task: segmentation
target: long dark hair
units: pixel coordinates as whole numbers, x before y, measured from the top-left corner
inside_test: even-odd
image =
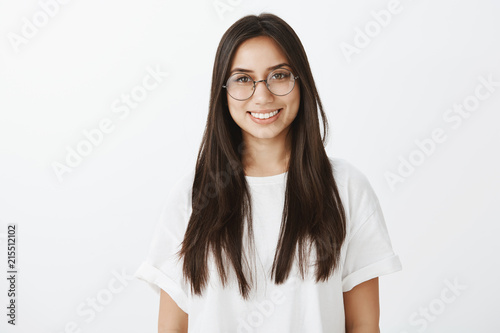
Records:
[[[222,87],[226,81],[235,52],[242,42],[256,36],[267,36],[276,41],[286,55],[295,75],[300,76],[296,83],[300,85],[300,103],[297,115],[290,127],[291,144],[280,236],[273,264],[272,273],[276,284],[281,284],[287,279],[295,259],[298,246],[300,272],[304,279],[304,266],[305,250],[314,244],[316,251],[316,282],[327,279],[339,264],[341,247],[346,235],[345,213],[333,174],[332,167],[324,148],[328,133],[328,123],[313,78],[305,51],[296,33],[284,20],[270,13],[262,13],[258,15],[248,15],[238,20],[224,33],[217,50],[213,69],[209,110],[205,129],[196,164],[192,192],[192,211],[178,256],[183,259],[183,275],[185,280],[189,280],[193,294],[201,295],[208,281],[209,270],[207,264],[210,252],[213,256],[224,287],[227,282],[227,268],[224,262],[231,263],[237,278],[241,295],[248,300],[250,287],[243,270],[243,243],[244,217],[248,222],[248,235],[253,243],[251,198],[242,163],[245,146],[239,126],[234,122],[228,110],[226,93]],[[321,138],[318,108],[322,119],[324,136]]]

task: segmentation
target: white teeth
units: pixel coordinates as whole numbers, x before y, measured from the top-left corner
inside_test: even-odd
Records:
[[[273,111],[269,113],[251,113],[252,116],[259,119],[266,119],[275,115],[279,112],[279,108],[278,110]]]

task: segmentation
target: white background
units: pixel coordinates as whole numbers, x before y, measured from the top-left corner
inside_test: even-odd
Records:
[[[499,332],[498,305],[500,272],[498,267],[500,190],[499,129],[500,88],[498,84],[456,128],[442,118],[454,104],[477,101],[474,90],[481,84],[480,77],[500,82],[500,3],[492,0],[457,1],[401,0],[389,23],[381,27],[371,13],[386,9],[391,1],[240,1],[236,0],[178,1],[157,0],[135,1],[67,1],[49,18],[38,1],[1,1],[0,6],[0,272],[0,332],[61,333],[74,324],[77,332],[157,332],[158,298],[145,282],[129,279],[146,255],[161,208],[173,183],[195,161],[206,120],[213,62],[220,37],[231,24],[244,15],[269,11],[285,19],[302,39],[330,124],[331,134],[327,154],[347,159],[367,175],[380,199],[395,252],[400,256],[404,270],[380,278],[381,332],[395,333],[434,332]],[[18,267],[17,326],[7,325],[6,235],[8,223],[17,223],[18,235],[17,263]],[[115,128],[59,181],[52,163],[65,163],[69,148],[74,149],[86,139],[82,132],[96,129],[104,118],[109,118]],[[170,73],[126,116],[113,112],[112,104],[141,85],[149,67]],[[401,160],[412,156],[416,162],[414,170],[391,188],[385,174],[396,173]],[[428,140],[436,128],[441,128],[446,138],[425,156],[415,142]],[[370,43],[348,58],[341,50],[341,45],[356,45],[364,28],[370,28]],[[12,43],[14,35],[21,39],[27,20],[40,26],[20,44]],[[98,296],[107,301],[96,311],[86,302]],[[447,283],[458,283],[462,289],[451,291]],[[115,280],[115,273],[127,276],[121,284]]]

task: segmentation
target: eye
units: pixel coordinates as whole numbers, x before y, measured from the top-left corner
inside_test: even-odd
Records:
[[[277,80],[281,80],[288,79],[290,77],[290,73],[286,71],[281,71],[277,72],[272,75],[272,79]]]
[[[233,79],[234,82],[239,83],[248,83],[252,81],[250,77],[247,75],[243,75],[244,74],[240,75],[235,75]]]

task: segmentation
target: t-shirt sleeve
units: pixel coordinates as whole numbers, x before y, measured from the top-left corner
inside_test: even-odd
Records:
[[[160,217],[157,222],[147,256],[134,274],[134,277],[144,281],[159,295],[161,287],[168,294],[184,312],[188,314],[189,296],[189,287],[183,279],[182,270],[182,260],[178,259],[176,253],[180,250],[189,217],[189,194],[191,193],[186,191],[186,178],[184,177],[173,186],[168,196]]]
[[[371,185],[365,175],[356,169],[351,169],[353,180],[349,186],[352,194],[349,202],[351,214],[351,229],[348,235],[345,258],[342,271],[342,288],[343,292],[349,291],[358,284],[379,276],[403,270],[399,257],[393,250],[391,242],[380,203]]]

